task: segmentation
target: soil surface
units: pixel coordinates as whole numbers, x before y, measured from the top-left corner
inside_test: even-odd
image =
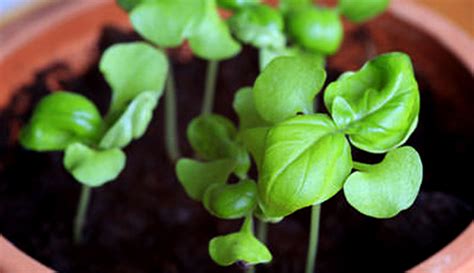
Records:
[[[164,153],[163,124],[163,101],[159,106],[145,136],[126,147],[127,167],[117,180],[93,191],[84,232],[84,242],[80,247],[72,244],[72,223],[81,187],[62,167],[62,153],[38,153],[25,150],[15,141],[18,130],[29,118],[32,108],[42,97],[57,88],[81,93],[95,102],[104,114],[110,99],[110,91],[95,64],[83,75],[71,76],[66,65],[57,62],[37,73],[36,80],[20,90],[7,109],[0,110],[0,232],[23,250],[45,264],[61,272],[102,272],[138,273],[147,272],[173,273],[180,272],[193,273],[244,272],[238,265],[226,268],[215,265],[208,256],[207,249],[208,242],[213,236],[238,230],[240,221],[222,221],[210,216],[200,204],[189,199],[176,179],[173,166],[169,163]],[[451,114],[452,108],[436,108],[429,79],[422,74],[417,74],[422,94],[419,127],[408,142],[420,152],[424,165],[424,179],[421,191],[414,205],[393,219],[381,220],[366,217],[351,208],[341,193],[323,204],[317,265],[317,272],[402,272],[427,258],[452,240],[472,221],[473,207],[468,184],[472,183],[472,166],[467,161],[473,153],[473,127],[448,131],[437,117]],[[274,257],[272,264],[258,267],[258,272],[297,273],[304,271],[310,209],[303,209],[278,224],[270,226],[268,245]],[[176,80],[179,104],[179,126],[183,151],[188,156],[193,155],[184,137],[187,123],[200,112],[206,62],[193,59],[185,63],[176,61],[173,66]],[[217,100],[214,111],[237,120],[231,106],[235,91],[240,87],[252,85],[258,73],[257,52],[246,47],[238,57],[221,63],[217,85]],[[111,28],[105,28],[99,43],[101,50],[116,42],[137,40],[136,35]],[[357,161],[376,161],[381,159],[355,150],[352,154]],[[336,79],[340,72],[331,67],[330,61],[328,82]],[[474,105],[471,97],[461,102]]]

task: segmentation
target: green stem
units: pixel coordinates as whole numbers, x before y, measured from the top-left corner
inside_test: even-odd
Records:
[[[210,114],[212,111],[214,102],[215,90],[217,75],[219,62],[217,61],[211,60],[208,62],[206,79],[205,86],[205,91],[204,96],[201,113],[204,114]]]
[[[176,97],[176,93],[173,74],[171,65],[168,74],[168,78],[166,83],[165,96],[165,140],[167,153],[169,158],[173,163],[177,161],[180,156],[179,146],[178,142],[177,121]]]
[[[365,171],[369,170],[372,166],[373,165],[368,164],[355,161],[353,161],[353,168],[360,171]]]
[[[311,218],[310,229],[308,249],[306,268],[305,273],[314,273],[316,257],[317,253],[318,241],[319,230],[320,214],[321,206],[319,205],[313,205],[311,213]]]
[[[260,220],[258,226],[257,233],[257,237],[262,243],[266,244],[267,240],[268,232],[268,224],[265,222]]]
[[[77,209],[76,215],[74,221],[73,231],[74,241],[77,244],[81,242],[82,238],[82,232],[85,221],[85,218],[87,213],[87,209],[89,204],[91,189],[90,187],[86,185],[82,185],[81,192]]]

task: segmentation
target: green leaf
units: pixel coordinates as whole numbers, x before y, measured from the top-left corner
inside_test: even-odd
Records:
[[[99,65],[100,69],[108,83],[112,88],[113,92],[111,106],[109,110],[109,116],[115,119],[127,106],[133,99],[141,93],[147,91],[154,91],[159,98],[162,93],[168,70],[168,62],[163,52],[143,42],[127,43],[114,45],[108,48],[103,54]]]
[[[293,38],[297,44],[309,50],[325,54],[334,54],[340,47],[343,37],[343,26],[337,10],[324,8],[309,7],[292,12],[288,15],[288,30],[289,36]]]
[[[338,5],[341,12],[345,17],[351,21],[356,22],[361,22],[366,21],[373,18],[377,16],[386,10],[389,4],[389,0],[339,0]]]
[[[147,0],[116,0],[117,4],[123,9],[128,12],[130,12],[134,7]]]
[[[286,39],[283,32],[284,26],[283,16],[276,10],[266,5],[255,5],[241,9],[234,14],[228,21],[233,33],[243,42],[259,48],[268,48],[266,47],[281,48],[286,44]]]
[[[308,52],[304,51],[297,47],[284,47],[282,48],[263,48],[259,50],[259,62],[260,70],[263,71],[269,63],[278,57],[283,56],[297,56],[299,55],[304,58],[310,59],[314,62],[316,66],[321,66],[319,67],[324,68],[325,64],[325,59],[323,55],[315,52]]]
[[[365,64],[359,71],[343,74],[340,79],[330,84],[325,91],[324,98],[326,106],[339,128],[349,134],[352,144],[361,149],[369,152],[378,153],[385,152],[403,144],[417,126],[420,103],[418,87],[410,59],[405,53],[387,53],[379,56]]]
[[[258,4],[262,1],[260,0],[217,0],[218,5],[223,8],[233,10],[239,10],[239,9]]]
[[[27,149],[38,151],[54,151],[63,150],[70,144],[76,142],[93,143],[99,138],[103,128],[103,121],[101,116],[95,105],[85,97],[81,95],[63,91],[65,92],[55,92],[44,97],[37,105],[28,124],[21,130],[19,142]]]
[[[239,135],[243,142],[245,146],[251,154],[259,171],[261,167],[265,150],[266,137],[271,127],[258,127],[254,128],[248,129],[241,131]]]
[[[209,244],[209,253],[212,259],[218,264],[222,266],[228,266],[240,261],[242,261],[249,265],[261,263],[269,263],[272,259],[272,255],[265,245],[254,237],[251,231],[252,221],[250,217],[245,220],[244,227],[238,232],[216,237],[211,240]]]
[[[344,186],[344,193],[349,203],[360,212],[366,215],[377,218],[389,218],[395,216],[401,211],[406,209],[413,204],[419,191],[422,180],[423,173],[421,160],[416,150],[409,146],[405,146],[391,151],[387,154],[381,163],[373,165],[362,164],[361,170],[350,175]],[[357,169],[357,164],[354,165]]]
[[[250,167],[250,159],[247,152],[245,150],[236,140],[236,136],[237,130],[231,121],[225,117],[218,115],[212,114],[194,118],[188,126],[187,135],[189,141],[194,151],[203,159],[208,160],[212,160],[228,158],[237,161],[235,172],[239,177],[244,178]]]
[[[134,29],[142,36],[159,46],[167,48],[180,46],[184,39],[194,32],[203,19],[205,14],[206,0],[156,0],[143,3],[138,6],[131,12],[130,17]]]
[[[221,185],[225,183],[234,169],[236,164],[234,160],[226,159],[217,160],[205,163],[190,159],[184,159],[178,160],[176,167],[176,173],[179,181],[183,186],[187,194],[194,200],[201,201],[205,192],[210,185],[215,184]]]
[[[193,52],[200,57],[209,60],[219,60],[231,58],[240,52],[241,47],[232,37],[229,29],[227,25],[220,17],[217,11],[215,0],[205,0],[205,13],[204,17],[195,30],[189,37],[189,44]]]
[[[261,118],[260,114],[256,110],[254,101],[253,96],[252,87],[245,87],[238,90],[234,96],[233,107],[237,114],[239,118],[239,129],[241,130],[250,128],[261,127],[265,127],[271,125]]]
[[[311,7],[313,3],[313,0],[279,0],[279,8],[285,13]]]
[[[64,161],[63,162],[65,167],[74,177],[77,181],[90,187],[98,187],[112,180],[116,179],[125,166],[126,156],[120,149],[114,149],[98,151],[92,149],[87,146],[80,143],[76,143],[69,145],[65,151]]]
[[[349,143],[342,133],[338,131],[331,119],[327,115],[319,114],[315,114],[296,117],[277,125],[270,130],[266,139],[266,148],[264,156],[262,169],[258,186],[261,207],[265,215],[269,217],[279,217],[288,215],[299,209],[324,202],[340,190],[352,167],[352,163]]]
[[[299,56],[297,57],[280,57],[272,61],[258,77],[254,86],[253,93],[256,109],[263,119],[272,123],[278,123],[296,115],[298,113],[302,113],[306,114],[313,113],[313,102],[315,97],[322,87],[326,77],[325,71],[320,67],[315,64],[313,60]]]
[[[153,111],[157,105],[160,93],[152,91],[144,92],[134,98],[123,113],[107,131],[104,135],[100,142],[99,147],[103,149],[122,148],[126,146],[134,139],[140,138],[145,132],[152,118]]]
[[[257,191],[257,187],[255,182],[246,178],[235,184],[214,184],[208,187],[204,195],[203,204],[208,211],[215,216],[222,219],[238,219],[250,214],[256,205]]]

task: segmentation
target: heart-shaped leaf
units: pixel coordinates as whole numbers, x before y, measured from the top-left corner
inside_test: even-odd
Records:
[[[255,83],[253,91],[253,96],[256,108],[258,112],[264,120],[273,123],[278,123],[296,115],[298,113],[302,113],[306,114],[313,113],[313,107],[314,99],[323,85],[326,77],[326,73],[321,67],[316,65],[312,59],[305,58],[300,55],[295,57],[278,57],[269,64],[259,76]]]
[[[349,203],[355,208],[363,214],[377,218],[389,218],[395,216],[401,211],[411,206],[415,200],[420,188],[423,173],[421,160],[416,150],[409,146],[405,146],[391,151],[387,154],[381,163],[373,165],[362,165],[359,171],[350,175],[344,186],[344,193]],[[355,164],[356,169],[358,164]]]
[[[204,205],[209,212],[215,216],[222,219],[238,219],[250,214],[256,205],[257,189],[256,182],[246,179],[234,184],[214,184],[208,187],[204,195],[203,202]]]
[[[209,244],[209,253],[212,259],[218,264],[222,266],[228,266],[240,261],[250,265],[261,263],[267,263],[272,260],[272,256],[266,246],[254,237],[251,231],[252,221],[249,216],[245,221],[242,229],[238,232],[216,237],[211,240]]]
[[[352,167],[352,163],[349,143],[343,134],[338,131],[335,125],[327,115],[319,114],[313,114],[296,117],[281,123],[272,128],[269,132],[266,139],[266,148],[264,156],[262,169],[258,186],[261,207],[265,215],[269,217],[279,217],[288,215],[299,209],[324,202],[340,190]]]
[[[151,120],[153,112],[158,102],[159,97],[159,93],[154,91],[150,91],[144,92],[134,98],[123,113],[107,131],[104,135],[100,142],[99,147],[103,149],[122,148],[126,146],[134,139],[140,138],[145,132]]]
[[[410,59],[405,53],[387,53],[379,56],[365,64],[360,70],[354,73],[350,72],[342,75],[340,79],[330,84],[327,88],[324,95],[325,103],[339,128],[349,135],[353,145],[368,152],[379,153],[385,152],[403,144],[417,126],[420,103],[418,87]]]
[[[108,48],[102,56],[99,66],[113,92],[111,106],[109,110],[109,119],[115,120],[125,109],[130,102],[142,92],[150,91],[154,91],[157,97],[161,96],[168,70],[168,62],[163,52],[143,42],[134,42],[114,45]]]
[[[201,201],[205,192],[210,185],[216,184],[220,185],[225,183],[230,175],[236,167],[236,161],[229,159],[223,159],[206,162],[201,162],[187,158],[178,160],[176,167],[176,173],[179,181],[183,186],[188,196],[197,201]]]
[[[101,186],[105,183],[116,179],[125,166],[126,156],[120,149],[114,149],[98,151],[92,149],[87,146],[80,143],[75,143],[70,145],[69,145],[65,151],[64,161],[63,162],[65,167],[74,177],[77,181],[90,187],[96,187]]]
[[[361,22],[366,21],[373,18],[377,16],[385,10],[386,10],[389,4],[390,0],[338,0],[338,6],[340,11],[345,17],[351,21],[356,22]]]
[[[67,92],[56,92],[46,96],[38,103],[28,124],[21,130],[20,141],[23,146],[29,149],[37,151],[52,151],[63,150],[70,144],[76,142],[93,143],[99,138],[104,126],[102,118],[95,105],[85,97],[78,94]]]

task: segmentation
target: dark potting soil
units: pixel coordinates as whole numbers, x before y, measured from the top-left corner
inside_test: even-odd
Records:
[[[65,89],[83,94],[94,101],[104,114],[110,98],[110,90],[94,63],[83,75],[68,77],[68,68],[60,63],[48,67],[38,73],[34,82],[21,89],[8,107],[0,112],[0,232],[20,248],[43,263],[61,272],[115,272],[132,273],[145,272],[176,273],[244,272],[239,266],[225,268],[215,265],[208,256],[207,247],[211,237],[238,230],[240,222],[219,220],[209,215],[200,204],[189,199],[176,179],[173,166],[165,157],[163,131],[163,103],[161,102],[145,136],[126,148],[127,167],[117,180],[93,191],[84,232],[84,243],[79,246],[72,245],[72,223],[81,186],[63,169],[61,153],[38,153],[25,150],[11,138],[28,119],[33,106],[50,91],[51,79],[60,79],[55,83]],[[323,205],[317,266],[317,272],[402,272],[429,257],[457,236],[472,221],[473,205],[466,194],[468,177],[472,177],[466,161],[473,152],[472,131],[454,136],[440,130],[434,117],[430,86],[423,75],[417,75],[423,99],[419,125],[408,144],[416,147],[424,162],[424,179],[421,191],[414,205],[393,219],[381,220],[366,217],[351,208],[340,193]],[[276,225],[270,225],[268,245],[274,256],[272,264],[258,267],[258,272],[287,273],[303,273],[306,255],[309,215],[309,209],[303,209]],[[199,114],[206,62],[194,59],[187,63],[175,62],[173,66],[177,86],[180,139],[184,153],[190,157],[192,153],[184,137],[187,123]],[[257,52],[246,47],[238,57],[221,63],[217,86],[217,100],[214,111],[237,120],[231,106],[235,91],[240,87],[252,85],[258,73]],[[116,42],[137,40],[135,35],[107,27],[103,33],[99,46],[102,50]],[[353,156],[359,160],[380,160],[355,150]],[[341,73],[328,67],[328,82],[334,80]],[[448,180],[465,177],[466,181]],[[446,149],[454,144],[460,149]]]

